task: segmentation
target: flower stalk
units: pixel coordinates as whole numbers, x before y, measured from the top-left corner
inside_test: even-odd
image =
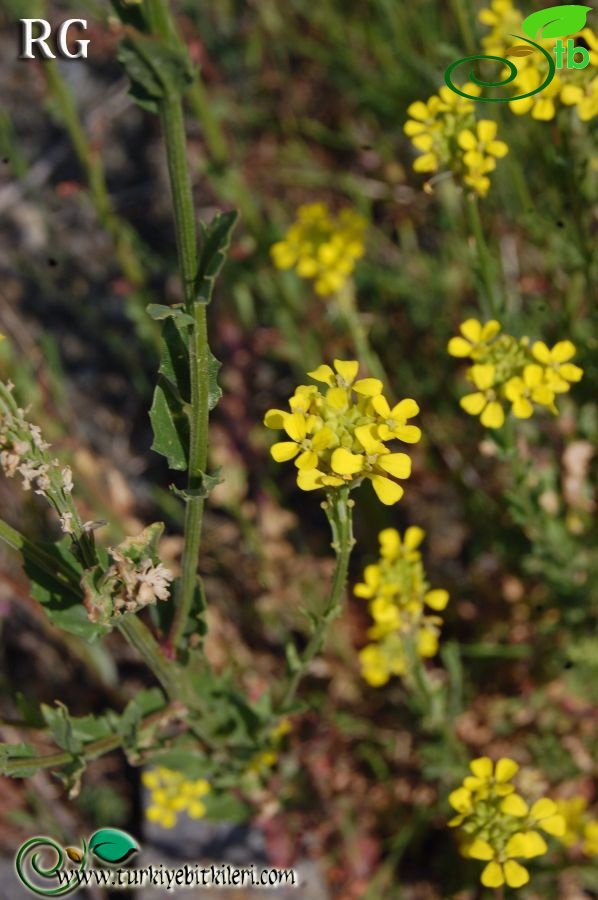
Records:
[[[352,515],[353,501],[349,499],[349,488],[346,487],[328,494],[323,506],[330,524],[333,538],[331,545],[336,555],[336,562],[331,589],[327,603],[319,618],[317,625],[288,684],[280,705],[281,712],[285,711],[292,703],[300,683],[314,658],[322,649],[325,644],[330,625],[341,613],[347,579],[349,562],[354,542],[352,527]]]

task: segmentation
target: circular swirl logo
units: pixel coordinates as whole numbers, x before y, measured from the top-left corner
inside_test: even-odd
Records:
[[[451,91],[465,98],[485,102],[510,102],[527,98],[544,90],[554,79],[557,67],[553,55],[536,41],[558,38],[576,33],[584,28],[590,7],[574,4],[537,11],[525,18],[521,27],[527,36],[510,34],[509,36],[518,38],[535,49],[531,50],[522,45],[514,46],[507,52],[508,56],[526,56],[537,50],[543,55],[548,64],[548,71],[544,80],[540,85],[528,92],[504,97],[479,96],[467,93],[453,83],[453,72],[459,66],[465,63],[473,63],[483,60],[497,62],[508,68],[508,76],[495,81],[484,80],[478,77],[473,66],[468,75],[469,81],[482,88],[500,88],[511,84],[518,75],[518,70],[511,60],[500,56],[479,54],[465,57],[454,62],[445,70],[444,81]],[[567,43],[567,65],[577,69],[585,67],[589,62],[590,56],[585,48],[575,46],[570,39]],[[553,52],[558,55],[558,68],[562,67],[564,49],[562,41],[558,40]],[[582,63],[575,63],[575,52],[582,55]],[[574,55],[571,63],[569,53]]]
[[[468,99],[490,102],[509,102],[529,97],[545,89],[551,82],[555,76],[556,68],[554,60],[550,54],[543,47],[531,40],[519,35],[509,35],[521,39],[541,52],[547,60],[549,69],[545,80],[535,89],[526,93],[507,97],[486,97],[469,94],[463,91],[452,82],[452,74],[455,68],[464,63],[481,60],[490,60],[499,62],[508,67],[510,73],[506,78],[495,81],[486,81],[477,77],[474,68],[469,72],[468,79],[473,83],[483,88],[503,87],[514,81],[518,74],[517,68],[509,59],[492,55],[476,55],[465,57],[454,62],[446,70],[444,77],[445,82],[452,91]]]
[[[43,886],[49,880],[56,881],[59,877],[59,872],[64,874],[67,855],[71,860],[75,854],[70,854],[51,838],[45,837],[33,837],[24,843],[18,851],[15,861],[15,866],[18,876],[27,888],[38,895],[49,897],[65,896],[79,886],[79,882],[74,873],[72,877],[52,888]],[[55,856],[55,863],[42,865],[39,851],[50,850]],[[83,870],[86,864],[87,856],[87,847],[84,840],[83,845],[83,851],[78,853],[79,870]]]

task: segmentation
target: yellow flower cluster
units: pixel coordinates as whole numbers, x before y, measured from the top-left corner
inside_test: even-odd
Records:
[[[492,0],[489,7],[479,11],[478,20],[484,25],[490,27],[491,31],[481,40],[484,51],[489,55],[504,57],[512,42],[511,34],[521,34],[524,15],[516,8],[511,0]],[[528,59],[524,56],[523,61]]]
[[[210,784],[204,779],[188,780],[182,773],[161,766],[142,773],[142,784],[150,791],[151,803],[146,810],[146,816],[149,821],[159,824],[162,828],[169,829],[174,827],[179,813],[186,812],[189,817],[195,819],[203,818],[207,810],[201,799],[210,792]]]
[[[474,363],[467,371],[467,377],[477,390],[461,398],[460,406],[471,415],[479,415],[483,425],[490,428],[500,428],[506,419],[502,401],[508,401],[516,418],[527,419],[534,413],[534,404],[548,408],[552,413],[557,414],[555,400],[557,395],[569,391],[572,383],[579,382],[584,370],[570,362],[577,350],[570,340],[559,341],[551,350],[540,340],[530,345],[528,338],[517,339],[509,334],[501,334],[501,324],[493,319],[483,325],[472,317],[460,325],[461,335],[449,340],[448,353],[456,358],[470,358]]]
[[[271,258],[278,269],[295,269],[300,277],[313,280],[316,293],[322,296],[334,295],[344,286],[354,269],[356,261],[364,255],[365,219],[354,210],[344,209],[335,217],[324,203],[314,203],[301,206],[297,212],[297,219],[289,229],[284,239],[271,247]]]
[[[582,796],[576,796],[569,798],[556,801],[558,813],[565,819],[565,832],[560,838],[561,842],[568,848],[579,846],[583,853],[588,856],[598,856],[598,820],[591,818],[587,812],[587,799]]]
[[[509,758],[500,758],[495,765],[489,757],[480,757],[470,763],[471,774],[465,777],[462,785],[449,795],[449,802],[458,814],[448,822],[451,827],[460,827],[464,839],[461,848],[462,855],[487,863],[481,874],[481,883],[488,888],[497,888],[505,884],[515,889],[529,883],[529,872],[518,860],[527,860],[546,854],[548,847],[540,831],[561,838],[565,833],[565,820],[558,810],[555,802],[547,798],[539,799],[530,806],[522,796],[518,794],[512,780],[519,770],[518,764]]]
[[[586,46],[590,54],[590,64],[582,69],[564,66],[556,72],[555,77],[545,89],[530,97],[510,102],[509,107],[514,114],[521,115],[530,112],[533,119],[550,122],[556,115],[558,102],[566,106],[575,106],[580,119],[587,122],[598,115],[598,77],[595,73],[598,62],[598,36],[587,26],[572,37],[577,44]],[[505,58],[513,44],[513,34],[522,34],[523,14],[516,8],[511,0],[492,0],[490,7],[481,10],[478,17],[481,23],[491,28],[490,33],[483,38],[482,44],[486,53]],[[539,52],[533,53],[515,59],[519,75],[509,86],[515,96],[537,89],[545,79],[546,65],[545,60],[539,59]],[[535,40],[551,54],[555,45],[555,38]],[[506,68],[501,78],[507,74]]]
[[[438,648],[438,637],[442,620],[438,615],[429,615],[428,610],[444,611],[449,599],[448,591],[441,589],[429,589],[418,548],[426,535],[422,529],[414,526],[407,529],[403,537],[392,527],[379,532],[380,556],[378,563],[366,566],[363,581],[354,587],[355,596],[369,600],[369,610],[376,624],[368,632],[368,637],[375,641],[362,649],[359,653],[363,677],[372,686],[385,685],[392,675],[402,676],[408,671],[411,652],[425,658],[434,656]]]
[[[474,113],[474,101],[463,98],[443,85],[437,94],[429,98],[427,102],[417,101],[409,106],[407,112],[410,117],[403,129],[421,155],[415,159],[413,167],[416,172],[435,173],[443,169],[453,172],[462,182],[481,196],[486,196],[490,186],[489,173],[496,168],[496,159],[504,157],[508,151],[507,143],[496,139],[497,127],[494,121],[486,119],[475,122]],[[463,88],[468,94],[479,94],[479,86],[469,83]]]
[[[322,365],[307,374],[323,388],[312,385],[300,385],[289,401],[290,411],[272,409],[265,414],[265,427],[284,431],[288,439],[274,444],[270,451],[277,463],[294,460],[297,471],[297,483],[300,489],[309,491],[321,488],[329,491],[344,487],[352,489],[368,478],[382,503],[390,505],[399,501],[405,491],[394,479],[407,479],[411,472],[411,458],[403,452],[391,452],[385,442],[396,439],[410,444],[417,443],[421,437],[421,430],[408,421],[420,412],[417,403],[411,399],[404,399],[391,408],[383,393],[383,382],[374,378],[357,378],[359,366],[357,361],[334,360],[333,367]]]

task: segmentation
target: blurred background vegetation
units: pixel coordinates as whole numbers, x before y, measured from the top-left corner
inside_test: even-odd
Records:
[[[367,486],[357,494],[351,585],[377,556],[379,529],[419,525],[428,533],[423,550],[430,583],[451,592],[431,696],[394,679],[381,689],[367,686],[357,663],[370,624],[364,602],[351,596],[302,692],[306,713],[295,718],[277,763],[257,779],[250,798],[272,865],[288,865],[305,856],[318,862],[334,898],[479,898],[479,864],[460,860],[454,833],[447,830],[447,794],[461,779],[470,756],[507,754],[522,763],[541,791],[596,803],[598,637],[596,633],[597,568],[593,524],[596,433],[595,161],[589,128],[565,107],[549,123],[511,114],[507,104],[487,104],[509,149],[479,207],[493,281],[504,300],[502,326],[517,337],[574,341],[585,377],[559,404],[561,413],[508,424],[495,440],[457,405],[464,383],[445,346],[463,319],[489,317],[491,300],[459,186],[444,178],[424,192],[424,177],[413,172],[414,151],[403,131],[409,105],[438,91],[447,64],[481,46],[480,3],[388,0],[289,0],[220,0],[212,5],[180,0],[171,4],[200,76],[188,95],[188,155],[198,219],[209,220],[218,209],[239,208],[242,219],[210,313],[211,344],[222,365],[223,398],[212,417],[211,460],[226,476],[210,499],[200,564],[209,600],[207,655],[216,670],[232,664],[239,683],[255,699],[281,673],[288,633],[300,643],[308,625],[300,609],[323,602],[332,568],[326,523],[316,496],[296,490],[292,466],[280,468],[269,457],[263,412],[283,404],[307,370],[338,356],[381,367],[392,396],[417,399],[424,439],[413,451],[414,471],[400,505],[382,510]],[[134,104],[115,54],[120,35],[105,1],[38,3],[37,11],[56,23],[71,15],[89,17],[90,59],[41,63],[17,60],[17,18],[33,14],[30,3],[4,0],[0,14],[0,333],[0,377],[12,379],[59,456],[72,463],[85,519],[110,519],[106,541],[118,541],[157,518],[167,523],[164,559],[175,568],[181,552],[181,508],[168,488],[174,476],[152,452],[148,411],[157,359],[156,333],[144,310],[149,302],[175,303],[179,298],[168,185],[157,119]],[[30,595],[16,559],[1,549],[0,610],[4,741],[24,739],[14,723],[28,710],[61,697],[77,715],[124,703],[150,681],[117,634],[93,649],[51,627]],[[105,823],[143,834],[139,774],[114,753],[91,765],[79,797],[69,801],[52,778],[40,772],[32,783],[2,781],[0,843],[7,857],[32,832],[67,836]],[[274,268],[269,253],[305,202],[358,210],[368,221],[365,258],[355,268],[355,304],[317,296],[308,282]],[[583,853],[563,849],[538,862],[525,898],[598,897],[598,876]],[[35,499],[2,478],[0,508],[11,524],[35,537],[58,536],[56,524]]]

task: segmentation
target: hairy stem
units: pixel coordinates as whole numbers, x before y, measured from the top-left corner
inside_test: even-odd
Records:
[[[11,758],[4,760],[2,764],[3,774],[9,777],[18,772],[20,777],[25,777],[22,773],[30,770],[31,775],[41,769],[56,768],[70,763],[76,757],[82,756],[87,762],[115,750],[123,744],[124,736],[115,733],[89,743],[85,745],[81,753],[76,755],[68,751],[64,751],[45,755],[26,758]],[[145,717],[140,724],[140,730],[153,725],[158,721],[164,718],[167,713],[167,707],[164,708]]]
[[[342,488],[337,492],[329,494],[325,508],[331,526],[333,538],[332,546],[336,555],[336,564],[330,594],[325,608],[322,612],[314,631],[291,678],[281,701],[281,713],[286,710],[294,698],[300,683],[312,661],[324,646],[330,625],[341,613],[350,557],[354,542],[352,530],[352,503],[349,499],[349,488]]]
[[[175,612],[169,641],[176,648],[181,644],[197,586],[197,567],[203,516],[204,500],[199,493],[207,461],[209,406],[209,354],[206,305],[196,302],[195,292],[198,264],[197,237],[192,190],[187,159],[186,135],[181,94],[168,91],[159,103],[160,116],[164,137],[172,199],[179,268],[186,311],[193,319],[193,325],[189,327],[188,342],[190,365],[190,407],[189,412],[190,440],[188,470],[188,496],[185,516],[182,570]],[[179,39],[170,18],[167,5],[161,0],[149,0],[147,7],[148,21],[152,30],[168,43],[178,43]]]
[[[181,696],[181,677],[176,664],[171,660],[167,659],[150,631],[142,621],[135,615],[129,615],[122,618],[118,624],[118,629],[130,645],[136,649],[146,665],[154,674],[170,699],[175,700]]]

